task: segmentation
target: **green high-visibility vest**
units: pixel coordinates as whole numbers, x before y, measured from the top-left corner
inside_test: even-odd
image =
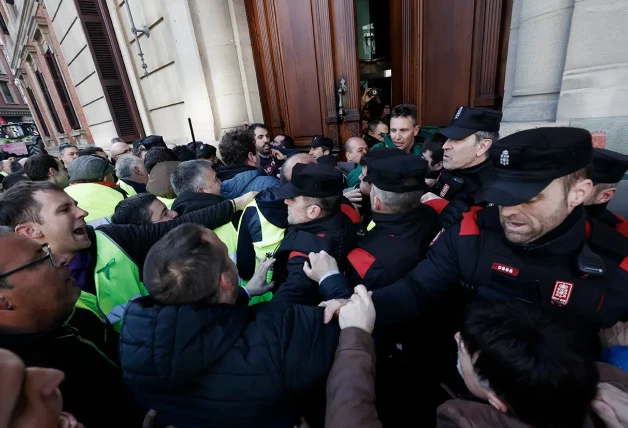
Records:
[[[123,190],[128,194],[128,198],[129,197],[136,195],[137,193],[133,187],[121,180],[119,180],[117,184],[118,187]]]
[[[90,310],[101,318],[105,318],[111,323],[115,330],[119,332],[123,315],[129,300],[141,296],[148,296],[148,292],[140,280],[138,267],[128,255],[110,238],[100,231],[96,231],[96,238],[97,258],[94,274],[96,294],[82,292],[75,306]]]
[[[80,183],[66,187],[65,192],[75,200],[80,208],[88,212],[88,216],[84,219],[87,222],[105,217],[111,217],[114,213],[115,208],[118,203],[125,199],[124,195],[120,192],[112,188],[100,184],[92,183]]]
[[[261,230],[262,240],[253,243],[256,259],[256,269],[268,254],[273,254],[279,246],[283,239],[285,230],[274,225],[266,219],[257,205],[255,199],[244,208],[254,207],[257,211],[259,217]],[[273,292],[268,292],[261,296],[252,297],[249,303],[251,305],[261,302],[272,300]],[[242,220],[241,218],[238,230],[242,230]],[[241,285],[245,285],[247,281],[242,281]]]
[[[168,209],[171,209],[175,199],[171,199],[162,197],[157,197],[157,199],[164,203]]]

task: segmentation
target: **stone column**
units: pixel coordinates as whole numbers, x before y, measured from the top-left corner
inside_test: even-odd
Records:
[[[628,116],[628,33],[625,28],[628,21],[628,0],[577,0],[574,7],[570,36],[558,108],[558,120],[568,120],[575,118],[584,118],[618,116]]]
[[[515,39],[508,47],[516,49],[516,58],[514,78],[505,96],[504,121],[516,122],[555,121],[570,31],[574,0],[523,0],[517,8],[513,8],[512,31],[515,35]],[[513,55],[509,51],[509,58]],[[518,12],[519,16],[514,16]]]

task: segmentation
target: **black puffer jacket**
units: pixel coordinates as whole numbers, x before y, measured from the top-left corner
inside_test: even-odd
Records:
[[[305,411],[304,406],[310,392],[324,384],[333,359],[339,336],[338,323],[324,325],[322,308],[300,306],[269,302],[249,307],[201,304],[163,307],[147,297],[129,303],[121,333],[121,364],[125,382],[130,386],[139,402],[158,411],[158,424],[173,424],[179,428],[196,427],[293,427]]]

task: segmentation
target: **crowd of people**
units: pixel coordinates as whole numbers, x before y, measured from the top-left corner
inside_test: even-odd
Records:
[[[446,129],[420,126],[415,105],[402,104],[369,123],[363,137],[349,138],[341,148],[329,136],[315,135],[304,154],[291,138],[257,122],[225,133],[217,146],[200,142],[170,148],[159,135],[128,143],[114,137],[109,151],[62,144],[57,158],[43,152],[5,165],[0,217],[0,370],[4,384],[0,418],[6,427],[333,427],[602,427],[628,427],[628,221],[607,208],[628,168],[628,155],[593,147],[591,133],[579,128],[535,128],[500,138],[501,112],[460,106]]]

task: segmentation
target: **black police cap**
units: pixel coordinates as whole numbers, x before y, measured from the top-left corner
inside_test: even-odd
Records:
[[[477,192],[475,199],[477,203],[488,202],[503,206],[513,206],[525,203],[540,193],[555,179],[566,176],[583,168],[591,163],[593,154],[591,134],[586,130],[577,128],[555,127],[545,127],[518,132],[495,142],[490,149],[493,167],[491,171],[492,179]]]
[[[275,192],[276,197],[280,199],[288,199],[300,196],[304,196],[320,198],[335,196],[341,196],[344,189],[344,183],[342,174],[339,169],[326,165],[297,163],[293,168],[291,181],[278,188]]]
[[[338,160],[334,155],[324,155],[319,157],[316,160],[317,164],[323,165],[327,165],[333,167],[337,166]]]
[[[388,149],[371,151],[367,160],[367,173],[363,181],[374,184],[379,189],[396,193],[402,193],[421,190],[425,190],[427,187],[425,180],[427,174],[428,166],[427,162],[419,156],[412,154],[408,154],[400,150]],[[404,184],[404,181],[411,178],[415,178],[414,184]]]
[[[324,147],[330,149],[328,150],[333,150],[334,144],[333,140],[327,137],[320,135],[313,136],[312,142],[307,146],[313,148],[320,147]]]
[[[594,184],[605,183],[614,184],[619,182],[622,180],[628,169],[628,156],[620,153],[605,149],[594,149],[593,160],[593,180]]]
[[[479,131],[496,132],[500,131],[500,125],[502,117],[502,113],[494,110],[483,108],[476,108],[461,106],[457,110],[452,119],[450,125],[439,132],[448,138],[456,140],[464,139],[474,134]]]

